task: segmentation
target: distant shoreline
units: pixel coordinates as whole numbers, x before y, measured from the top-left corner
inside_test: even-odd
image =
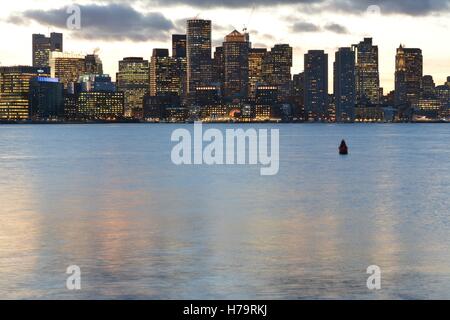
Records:
[[[135,121],[131,120],[129,121],[59,121],[55,122],[45,121],[0,121],[0,126],[3,125],[87,125],[110,124],[143,124],[154,125],[161,124],[168,125],[191,124],[195,122],[157,122]],[[304,125],[313,124],[323,124],[327,125],[334,124],[344,125],[359,124],[375,125],[376,124],[393,124],[391,125],[400,124],[448,124],[450,122],[441,120],[442,121],[422,121],[400,122],[346,122],[296,122],[298,121],[286,122],[280,121],[242,122],[237,121],[235,122],[202,122],[205,124],[231,124],[240,125],[263,124],[306,124]]]

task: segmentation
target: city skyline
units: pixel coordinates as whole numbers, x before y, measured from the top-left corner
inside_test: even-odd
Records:
[[[67,30],[63,24],[67,17],[61,9],[69,3],[63,0],[57,7],[48,1],[39,1],[39,10],[36,1],[26,0],[19,4],[5,4],[0,17],[2,29],[12,30],[4,37],[13,41],[11,46],[3,46],[0,51],[0,61],[2,65],[31,65],[31,57],[30,38],[32,33],[48,33],[48,26],[52,31],[64,33],[64,51],[90,53],[99,48],[105,72],[115,77],[118,67],[118,62],[125,57],[142,57],[149,61],[154,48],[171,48],[171,33],[185,33],[185,20],[197,16],[203,19],[212,20],[212,47],[215,48],[223,43],[225,37],[235,29],[240,31],[247,27],[253,47],[257,48],[261,47],[269,49],[276,44],[287,43],[293,47],[293,75],[303,71],[304,54],[311,50],[323,50],[332,58],[339,47],[347,47],[354,43],[358,43],[364,36],[373,37],[380,50],[380,75],[381,85],[387,93],[395,88],[395,56],[397,48],[402,44],[409,48],[421,48],[423,52],[424,75],[432,75],[436,83],[444,83],[448,74],[447,65],[450,48],[435,39],[446,36],[447,26],[443,23],[449,16],[448,1],[442,1],[442,7],[413,6],[404,2],[398,2],[397,6],[392,5],[392,1],[385,1],[379,6],[381,13],[375,13],[360,5],[346,12],[342,8],[342,1],[330,1],[341,8],[334,13],[320,5],[323,1],[317,1],[316,5],[306,4],[293,4],[289,1],[272,9],[266,0],[266,5],[228,7],[234,1],[223,1],[223,8],[218,8],[213,1],[211,9],[205,10],[196,5],[181,6],[174,4],[168,8],[162,4],[153,7],[153,11],[146,10],[150,1],[138,1],[133,3],[133,7],[123,4],[111,4],[108,0],[104,6],[98,6],[86,1],[79,1],[82,11],[82,23],[81,30]],[[126,12],[144,20],[130,25],[128,20],[130,15],[124,15],[120,24],[114,20],[104,21],[98,25],[90,21],[96,12],[112,19],[117,12]],[[333,91],[333,59],[328,60],[329,93]],[[143,30],[149,34],[139,36],[139,23],[145,23]],[[231,12],[226,20],[223,16],[224,12]],[[398,28],[399,17],[404,27]],[[264,23],[267,21],[278,21],[281,23]],[[104,28],[106,23],[115,27]],[[306,18],[304,10],[309,10]],[[433,37],[425,36],[431,32]],[[83,27],[83,15],[86,23]],[[370,23],[362,23],[368,19]]]

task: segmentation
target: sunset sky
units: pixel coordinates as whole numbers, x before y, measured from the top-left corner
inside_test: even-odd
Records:
[[[232,0],[126,0],[75,1],[81,7],[81,30],[70,30],[66,28],[67,6],[75,3],[64,0],[22,0],[18,1],[2,1],[0,16],[2,43],[0,50],[0,65],[31,65],[31,33],[64,32],[65,51],[83,53],[90,53],[99,47],[105,73],[115,75],[118,61],[126,56],[141,56],[149,59],[153,48],[170,48],[171,33],[185,33],[185,19],[196,17],[213,20],[213,39],[215,47],[221,43],[225,35],[234,29],[241,30],[247,26],[254,47],[270,47],[278,43],[289,43],[294,49],[294,74],[303,71],[303,54],[310,49],[323,49],[329,54],[330,74],[331,78],[335,51],[338,47],[347,46],[361,41],[363,37],[373,37],[380,50],[380,61],[381,83],[386,91],[393,89],[395,52],[400,43],[410,47],[420,47],[424,52],[424,73],[433,75],[437,84],[442,84],[450,73],[450,0],[399,1],[395,0],[261,0],[256,2]],[[330,92],[332,89],[332,82],[330,77]]]

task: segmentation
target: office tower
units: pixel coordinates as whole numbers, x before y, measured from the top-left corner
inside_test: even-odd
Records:
[[[354,118],[354,110],[356,103],[356,90],[355,67],[355,52],[349,47],[340,48],[335,54],[334,71],[334,100],[336,112],[336,120],[340,122],[343,121],[352,121]]]
[[[103,74],[101,75],[95,75],[93,89],[93,91],[100,92],[116,92],[116,84],[112,82],[112,81],[111,77],[107,74]]]
[[[16,67],[0,67],[0,120],[24,120],[30,118],[30,103],[29,99],[30,89],[30,81],[36,77],[50,77],[50,71],[48,67],[15,66]]]
[[[311,50],[305,55],[304,62],[305,86],[305,111],[309,119],[322,120],[326,120],[328,107],[328,55],[322,50]]]
[[[441,104],[441,108],[440,117],[442,118],[446,118],[450,121],[450,86],[444,85],[440,85],[442,86],[437,86],[435,89],[436,97],[440,100]]]
[[[46,77],[36,77],[31,79],[30,84],[30,115],[31,119],[39,120],[42,119],[51,119],[62,118],[64,115],[64,87],[62,83],[60,83],[58,79]]]
[[[177,35],[172,35],[172,57],[179,58],[186,58],[186,50],[187,36],[185,35],[175,34]]]
[[[172,58],[173,70],[172,70],[175,81],[179,83],[179,93],[180,97],[184,98],[186,94],[187,88],[187,37],[184,33],[183,35],[172,35]]]
[[[293,92],[294,96],[304,96],[304,72],[300,72],[302,73],[296,74],[293,77]]]
[[[258,84],[262,84],[264,80],[263,79],[263,62],[267,53],[267,49],[263,48],[250,48],[248,61],[249,67],[249,97],[254,98],[256,97],[256,89]]]
[[[374,46],[371,38],[365,38],[361,43],[352,46],[356,53],[356,79],[357,101],[363,101],[364,103],[379,104],[380,100],[380,91],[379,93],[380,86],[379,69],[378,46]]]
[[[445,84],[446,86],[450,87],[450,76],[446,78],[448,79],[447,80]]]
[[[93,53],[95,54],[90,54],[85,56],[85,72],[88,74],[102,75],[103,73],[103,66],[102,62],[100,58],[97,54]]]
[[[124,92],[90,91],[92,92],[81,92],[78,97],[77,102],[77,115],[83,119],[96,120],[116,120],[122,118],[124,115]]]
[[[250,46],[248,34],[239,32],[236,29],[225,37],[225,41],[223,44],[224,51],[225,71],[224,93],[226,98],[231,100],[236,99],[246,99],[248,95],[249,75],[249,52]]]
[[[255,100],[255,119],[258,121],[266,121],[271,119],[273,114],[273,110],[279,102],[279,87],[270,85],[258,84],[256,89]]]
[[[58,78],[63,85],[67,89],[70,83],[74,83],[78,81],[79,77],[85,73],[85,56],[77,54],[70,53],[56,52],[50,52],[50,59],[51,77]]]
[[[406,106],[413,106],[417,105],[421,90],[421,84],[423,73],[423,58],[421,49],[407,48],[401,45],[397,50],[396,59],[395,86],[395,104],[397,107]]]
[[[117,74],[117,91],[124,92],[125,102],[124,107],[125,109],[125,117],[135,117],[139,118],[142,114],[143,110],[143,100],[145,95],[149,94],[150,86],[150,79],[149,62],[139,57],[128,57],[119,62],[119,70]]]
[[[270,52],[267,53],[264,59],[262,69],[264,83],[271,86],[277,86],[279,89],[279,94],[281,101],[291,95],[292,81],[291,70],[293,63],[293,49],[287,44],[278,44],[273,47]]]
[[[195,93],[196,87],[205,85],[209,85],[212,81],[212,61],[211,56],[212,52],[211,37],[211,20],[204,20],[194,19],[187,21],[187,94]]]
[[[59,52],[63,52],[63,34],[59,33],[51,33],[49,38],[41,34],[33,34],[32,39],[32,59],[34,67],[48,67],[49,65],[50,53],[54,51]]]
[[[421,96],[426,97],[433,97],[435,94],[435,83],[432,76],[430,75],[426,75],[422,77],[421,82]]]
[[[169,49],[155,49],[154,48],[150,66],[150,96],[169,95],[181,95],[182,84],[182,80],[178,62],[176,58],[169,57]]]
[[[216,47],[214,54],[213,63],[213,73],[212,82],[215,83],[219,83],[222,89],[223,89],[224,84],[225,80],[225,65],[224,48],[222,47]]]
[[[207,86],[200,86],[196,88],[194,105],[200,109],[200,115],[201,119],[212,119],[223,118],[227,112],[226,107],[222,103],[222,94],[219,86],[213,85]]]

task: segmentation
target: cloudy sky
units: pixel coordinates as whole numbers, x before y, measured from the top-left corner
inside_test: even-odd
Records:
[[[394,88],[394,73],[395,51],[401,42],[408,47],[419,47],[424,51],[425,74],[433,75],[437,84],[442,84],[450,73],[450,0],[263,0],[255,1],[233,0],[100,0],[96,1],[82,0],[75,2],[64,0],[22,0],[18,1],[2,1],[0,16],[2,43],[0,50],[0,65],[31,65],[31,33],[63,32],[65,37],[65,51],[84,53],[89,53],[99,48],[106,72],[114,75],[117,70],[117,61],[127,56],[141,56],[149,59],[153,48],[170,48],[170,34],[175,33],[185,33],[185,19],[196,17],[213,20],[213,38],[215,46],[220,44],[226,34],[235,29],[242,30],[245,26],[249,30],[254,47],[270,47],[278,43],[289,43],[294,49],[294,73],[303,71],[303,54],[310,49],[323,49],[329,54],[330,72],[331,77],[335,49],[359,42],[364,37],[373,37],[380,50],[380,68],[382,85],[387,91]],[[68,7],[75,4],[81,9],[81,30],[67,29]]]

